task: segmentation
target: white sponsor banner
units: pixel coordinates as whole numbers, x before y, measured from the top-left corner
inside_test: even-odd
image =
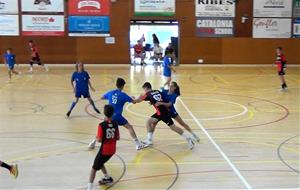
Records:
[[[22,35],[29,36],[63,36],[65,31],[64,26],[65,26],[64,21],[64,16],[62,15],[23,15],[22,18]]]
[[[18,36],[19,34],[19,20],[18,15],[0,15],[0,36]]]
[[[18,0],[0,0],[0,14],[18,14]]]
[[[292,0],[254,0],[253,16],[256,17],[291,17],[292,15]]]
[[[253,37],[256,38],[290,38],[291,36],[291,19],[265,18],[254,18],[253,21]]]
[[[22,0],[22,12],[64,12],[64,1],[62,0]]]
[[[171,16],[175,15],[175,0],[134,0],[134,11],[136,15],[141,16]]]
[[[197,17],[235,17],[235,9],[236,3],[235,5],[235,0],[195,0],[196,14]]]

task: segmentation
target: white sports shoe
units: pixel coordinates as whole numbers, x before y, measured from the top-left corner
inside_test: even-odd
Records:
[[[87,188],[86,186],[85,190],[92,190],[93,188],[93,184],[92,183],[88,183]]]
[[[152,146],[153,145],[153,141],[148,139],[145,140],[141,142],[141,143],[148,146]]]
[[[96,142],[95,138],[90,144],[89,142],[88,149],[91,150],[95,149]]]
[[[200,142],[200,138],[196,135],[192,135],[196,142],[197,140],[198,144]]]
[[[140,144],[136,145],[136,150],[140,150],[148,147],[150,146],[146,144],[142,142],[143,143],[138,143]]]
[[[195,144],[192,138],[187,138],[189,139],[186,139],[188,143],[189,148],[190,150],[194,149],[195,145]]]

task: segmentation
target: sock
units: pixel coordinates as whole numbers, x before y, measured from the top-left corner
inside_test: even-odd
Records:
[[[76,106],[76,102],[72,102],[69,112],[71,112],[74,108]]]
[[[136,145],[140,145],[140,142],[137,137],[135,140],[134,138],[134,143],[135,141]]]
[[[188,134],[185,132],[184,132],[180,135],[187,140],[190,138]]]
[[[148,132],[147,137],[148,140],[151,141],[152,141],[153,137],[153,133],[152,132]]]
[[[3,167],[9,170],[10,171],[11,170],[11,166],[3,162],[2,161],[1,167]]]

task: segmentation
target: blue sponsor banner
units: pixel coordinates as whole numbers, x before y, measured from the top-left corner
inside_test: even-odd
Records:
[[[110,28],[110,18],[107,16],[69,16],[69,36],[109,36]]]
[[[300,38],[300,18],[296,18],[298,19],[294,19],[293,34],[294,37],[296,38]]]

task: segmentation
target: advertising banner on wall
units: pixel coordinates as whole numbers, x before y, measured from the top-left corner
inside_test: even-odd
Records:
[[[293,30],[293,36],[296,38],[300,38],[300,19],[294,19]]]
[[[220,0],[216,1],[206,0],[195,0],[196,13],[196,17],[235,17],[235,5],[236,7],[235,1],[237,0]]]
[[[110,4],[111,0],[69,0],[68,3],[69,11],[69,15],[80,15],[101,16],[105,16],[109,15],[110,11]]]
[[[175,0],[134,0],[134,12],[136,16],[174,16],[175,14]]]
[[[109,36],[110,28],[110,18],[107,16],[70,16],[69,19],[69,36],[96,36],[94,37],[101,36]]]
[[[292,15],[292,8],[293,0],[254,0],[253,16],[256,17],[291,17]]]
[[[294,0],[294,17],[296,17],[300,18],[300,0]]]
[[[62,15],[22,15],[22,35],[27,36],[64,36],[64,30],[65,32],[64,25],[64,16]]]
[[[0,0],[0,14],[18,14],[18,0]]]
[[[232,18],[202,18],[198,17],[197,19],[196,17],[196,35],[200,37],[233,37],[234,35],[234,19]]]
[[[21,3],[22,8],[22,12],[64,12],[64,0],[22,0]]]
[[[291,36],[291,19],[270,18],[254,18],[253,21],[253,37],[256,38],[290,38]]]
[[[18,15],[0,15],[0,36],[18,36],[19,34],[19,20]]]

